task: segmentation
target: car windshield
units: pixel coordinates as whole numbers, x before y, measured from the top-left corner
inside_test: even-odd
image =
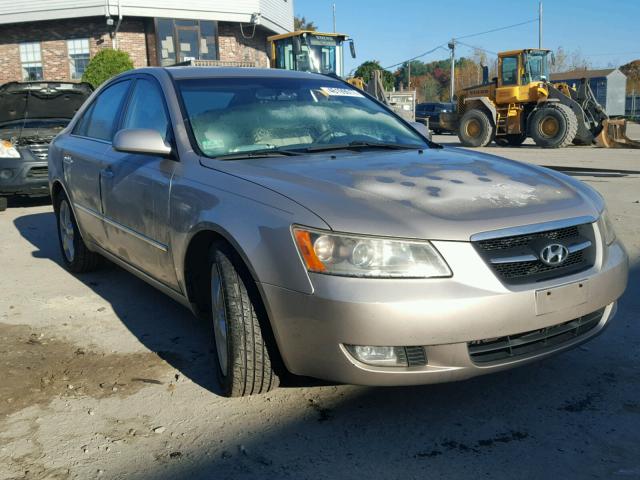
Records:
[[[235,156],[240,153],[279,151],[318,151],[334,149],[341,145],[419,148],[427,147],[427,141],[416,132],[358,90],[330,78],[322,79],[238,77],[179,80],[178,87],[197,148],[208,157]]]

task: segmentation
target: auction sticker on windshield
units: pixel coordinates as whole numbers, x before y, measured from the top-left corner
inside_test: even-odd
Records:
[[[359,97],[365,97],[361,93],[353,89],[346,88],[330,87],[321,87],[320,89],[325,95],[330,96],[338,96]]]

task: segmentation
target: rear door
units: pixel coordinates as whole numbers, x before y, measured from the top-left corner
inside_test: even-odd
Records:
[[[114,254],[168,286],[177,288],[177,280],[170,249],[169,222],[169,197],[172,177],[178,160],[153,155],[126,153],[110,149],[107,154],[108,161],[101,176],[102,201],[107,233],[107,248]],[[120,129],[152,129],[158,131],[167,143],[173,144],[172,128],[161,87],[152,76],[141,75],[136,78],[128,104],[124,110]]]
[[[107,87],[96,97],[72,131],[61,145],[65,180],[78,222],[87,239],[102,245],[105,238],[105,232],[102,220],[103,211],[100,197],[100,175],[106,163],[112,137],[131,84],[131,80],[123,80]]]

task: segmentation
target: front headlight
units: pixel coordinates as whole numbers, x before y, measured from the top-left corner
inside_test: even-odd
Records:
[[[20,154],[10,141],[6,140],[0,140],[0,158],[20,158]]]
[[[602,213],[600,217],[600,227],[602,231],[604,240],[606,245],[611,245],[615,241],[616,237],[615,231],[609,215],[607,209],[605,208]]]
[[[294,226],[293,231],[295,242],[308,271],[333,275],[380,278],[419,278],[450,277],[452,273],[443,258],[429,241],[405,240],[337,233]]]

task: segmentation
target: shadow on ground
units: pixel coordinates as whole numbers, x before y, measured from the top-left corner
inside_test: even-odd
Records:
[[[156,353],[173,367],[198,384],[211,391],[219,391],[214,372],[211,367],[213,360],[210,348],[209,330],[203,322],[195,318],[188,310],[133,275],[109,262],[105,262],[105,266],[98,271],[76,276],[84,283],[109,303],[120,320],[149,350]],[[15,219],[14,224],[23,237],[37,249],[32,253],[35,258],[48,259],[63,267],[58,243],[54,212],[47,212],[22,216]]]

